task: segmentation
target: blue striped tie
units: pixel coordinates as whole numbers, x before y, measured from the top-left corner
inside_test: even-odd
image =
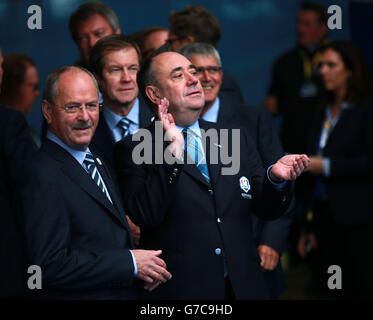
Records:
[[[111,201],[110,197],[100,174],[95,163],[93,156],[91,153],[86,153],[86,156],[84,161],[83,162],[86,166],[87,170],[91,177],[95,182],[100,189],[107,197],[110,201]]]
[[[184,142],[184,147],[187,151],[188,156],[193,160],[197,167],[200,171],[207,182],[210,184],[210,179],[206,159],[203,152],[202,145],[200,139],[191,129],[185,128],[184,130],[183,128]]]
[[[124,117],[119,121],[118,125],[121,127],[122,131],[122,139],[126,137],[129,133],[129,129],[131,122],[131,120],[130,120],[125,117]]]

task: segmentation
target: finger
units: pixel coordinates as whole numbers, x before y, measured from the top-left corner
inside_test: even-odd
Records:
[[[297,162],[299,168],[301,172],[303,172],[305,168],[305,167],[303,162],[300,158]]]

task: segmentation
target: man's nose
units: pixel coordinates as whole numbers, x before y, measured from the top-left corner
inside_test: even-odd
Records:
[[[204,69],[201,75],[201,80],[206,81],[210,81],[211,79],[209,72],[205,69],[205,71]]]
[[[94,35],[89,35],[89,39],[88,44],[89,42],[89,48],[91,49],[95,44],[98,40]]]
[[[121,73],[121,81],[128,82],[132,79],[130,78],[128,70],[124,68],[122,72]]]
[[[78,112],[78,116],[79,120],[85,120],[85,121],[89,120],[89,114],[87,110],[85,105],[82,105]]]

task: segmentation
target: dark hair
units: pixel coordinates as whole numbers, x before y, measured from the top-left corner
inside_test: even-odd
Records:
[[[319,23],[322,24],[327,24],[328,16],[325,7],[319,4],[318,4],[311,2],[303,2],[300,7],[300,10],[298,11],[311,11],[315,12],[318,16]]]
[[[139,65],[141,61],[141,55],[140,51],[138,47],[135,43],[131,42],[129,36],[113,34],[105,37],[96,42],[95,46],[91,50],[89,60],[89,68],[97,77],[102,77],[102,71],[104,67],[105,61],[105,56],[110,52],[133,48],[137,51]]]
[[[18,95],[20,85],[24,83],[27,67],[30,65],[35,67],[35,63],[30,57],[25,54],[18,54],[14,53],[3,56],[3,66],[2,64],[3,72],[3,81],[1,86],[0,105],[10,105]]]
[[[193,36],[196,42],[210,43],[216,48],[221,37],[221,27],[216,17],[202,6],[194,5],[187,5],[185,9],[178,11],[171,11],[169,17],[170,33],[174,34],[181,40],[185,39],[188,36]]]
[[[322,48],[322,52],[325,52],[328,48],[339,54],[344,64],[345,68],[349,70],[351,74],[347,81],[347,87],[345,99],[350,102],[354,102],[364,97],[373,95],[373,83],[371,74],[369,70],[369,67],[363,55],[359,49],[351,43],[346,41],[334,41],[327,44]],[[332,102],[335,98],[333,92],[326,92],[326,103]]]
[[[73,12],[69,19],[69,28],[72,39],[75,41],[77,40],[77,28],[79,23],[93,16],[94,15],[98,14],[104,17],[114,32],[121,27],[120,26],[118,18],[112,9],[105,4],[101,2],[97,1],[89,1],[79,6],[77,10]]]
[[[155,32],[162,31],[167,31],[169,30],[165,28],[160,26],[151,26],[144,29],[142,29],[134,33],[129,36],[131,41],[136,43],[138,46],[141,52],[142,53],[143,53],[144,45],[146,40],[148,36]]]

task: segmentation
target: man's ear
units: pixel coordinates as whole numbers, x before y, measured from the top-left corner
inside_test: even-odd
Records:
[[[114,34],[121,34],[121,29],[119,28],[115,30]]]
[[[43,115],[46,120],[48,125],[51,124],[52,120],[52,107],[48,101],[47,100],[43,100],[42,105],[42,111]]]
[[[146,94],[150,101],[155,104],[157,105],[160,104],[161,96],[160,92],[158,88],[152,85],[148,85],[145,89]]]

